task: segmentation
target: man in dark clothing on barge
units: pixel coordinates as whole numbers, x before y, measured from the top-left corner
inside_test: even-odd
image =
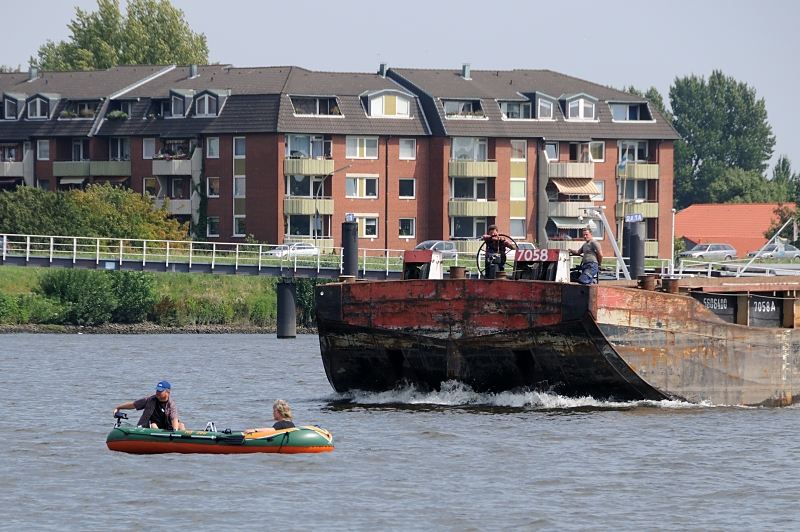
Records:
[[[482,236],[485,246],[485,277],[488,279],[495,279],[497,271],[504,271],[504,267],[506,262],[506,249],[515,249],[514,245],[507,237],[500,235],[496,225],[493,224],[488,226],[488,233]]]
[[[156,387],[156,394],[133,401],[120,404],[114,410],[114,414],[123,409],[129,409],[144,410],[137,424],[138,426],[146,428],[157,428],[167,430],[185,430],[184,424],[179,420],[177,408],[174,402],[170,397],[171,393],[171,384],[167,381],[160,381]]]
[[[577,280],[579,283],[587,285],[596,283],[600,264],[602,263],[603,257],[601,249],[598,243],[593,238],[592,232],[589,228],[585,228],[582,232],[584,242],[582,246],[576,250],[569,250],[570,255],[582,256],[582,260],[579,269],[580,274]]]

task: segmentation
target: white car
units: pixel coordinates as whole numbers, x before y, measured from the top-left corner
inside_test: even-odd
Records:
[[[287,244],[281,245],[267,251],[265,255],[272,257],[305,257],[320,256],[320,249],[311,244],[299,242],[300,243]]]
[[[772,259],[800,260],[800,249],[790,244],[781,245],[771,244],[764,248],[758,258]],[[757,251],[751,251],[748,255],[748,257],[754,257],[757,253]]]

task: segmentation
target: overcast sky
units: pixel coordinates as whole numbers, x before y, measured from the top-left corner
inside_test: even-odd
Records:
[[[791,158],[794,171],[800,171],[800,106],[794,101],[800,82],[800,3],[792,1],[694,0],[672,0],[668,2],[594,1],[574,0],[570,2],[405,0],[396,2],[224,0],[173,0],[173,4],[183,10],[192,29],[207,36],[211,61],[242,66],[296,65],[315,70],[374,72],[382,61],[392,66],[457,69],[467,61],[475,69],[545,68],[610,86],[656,87],[668,102],[668,90],[675,78],[693,74],[707,76],[716,68],[752,86],[766,102],[769,121],[776,136],[775,158],[782,153]],[[57,41],[68,38],[67,24],[75,16],[75,6],[94,11],[96,0],[25,0],[24,11],[43,15],[4,25],[0,42],[0,64],[27,68],[29,58],[48,39]]]

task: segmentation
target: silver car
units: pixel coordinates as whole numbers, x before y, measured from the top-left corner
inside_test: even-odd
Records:
[[[317,257],[320,253],[319,248],[307,243],[295,243],[291,244],[286,244],[278,246],[264,253],[265,255],[273,257]]]
[[[679,258],[705,260],[731,260],[737,257],[737,252],[735,248],[729,244],[723,243],[706,243],[696,245],[692,248],[679,254]]]
[[[781,245],[775,244],[770,244],[764,248],[758,258],[771,259],[796,260],[800,260],[800,249],[790,244]],[[754,257],[759,252],[755,251],[748,252],[748,257]]]
[[[432,250],[441,252],[442,258],[445,259],[453,258],[457,257],[458,253],[455,243],[450,241],[434,240],[426,240],[416,245],[414,249],[417,250]]]

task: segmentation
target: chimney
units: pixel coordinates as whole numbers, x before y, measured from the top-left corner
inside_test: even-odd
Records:
[[[36,67],[30,66],[29,69],[28,77],[28,81],[32,81],[38,78],[39,76],[39,69]]]
[[[386,77],[387,68],[387,64],[385,63],[380,63],[378,74],[382,77]]]
[[[469,63],[464,63],[463,65],[462,63],[462,68],[461,77],[465,80],[471,80],[471,68]]]
[[[194,78],[198,76],[198,65],[196,64],[191,64],[189,68],[189,74],[190,72],[189,79]]]

